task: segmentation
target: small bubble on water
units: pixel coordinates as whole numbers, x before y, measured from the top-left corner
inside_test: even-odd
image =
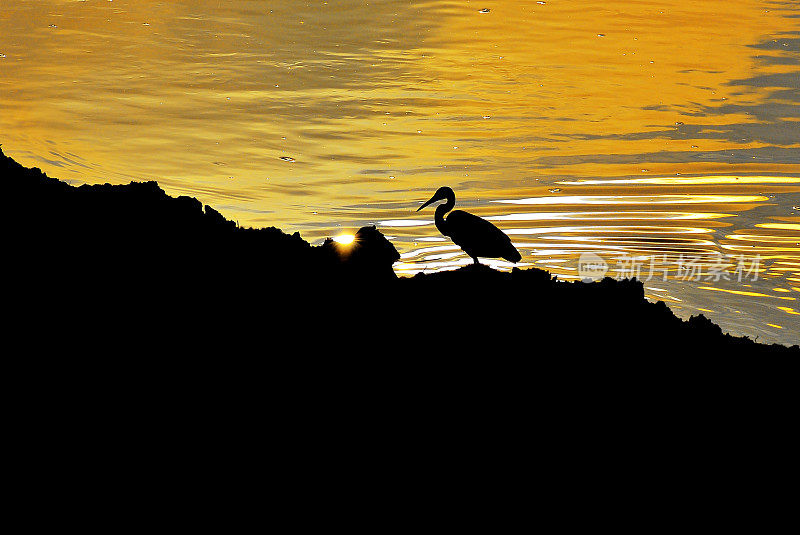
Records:
[[[684,125],[684,122],[680,121],[676,121],[675,124],[676,126],[680,126]]]
[[[293,158],[288,156],[282,156],[278,159],[289,162],[293,162],[297,161]]]
[[[4,54],[0,53],[0,59],[1,59],[8,57]]]
[[[489,13],[491,10],[488,8],[484,8],[479,10],[479,13]]]
[[[557,193],[561,192],[561,189],[559,188],[552,188],[547,190],[551,193]]]
[[[599,33],[596,35],[599,37],[605,37],[605,34]]]
[[[649,169],[643,169],[645,168],[641,169],[642,174],[643,173],[645,173],[649,172]]]

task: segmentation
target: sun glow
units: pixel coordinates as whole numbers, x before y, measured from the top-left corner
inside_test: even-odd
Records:
[[[355,236],[351,234],[341,234],[341,235],[334,237],[333,240],[342,245],[350,245],[355,241]]]

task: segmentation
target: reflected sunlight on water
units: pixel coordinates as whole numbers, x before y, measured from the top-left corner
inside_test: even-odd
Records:
[[[401,251],[398,274],[450,269],[472,261],[434,228],[432,219],[412,212],[440,186],[449,184],[457,194],[457,206],[492,220],[512,237],[526,264],[546,268],[563,278],[578,277],[579,256],[586,251],[603,256],[612,268],[631,257],[662,269],[646,284],[650,297],[666,300],[682,316],[702,310],[727,329],[770,341],[799,342],[800,245],[800,7],[794,2],[738,0],[729,2],[568,1],[399,1],[395,0],[306,2],[189,0],[185,2],[36,0],[1,3],[0,18],[0,140],[8,156],[74,183],[156,179],[170,194],[192,194],[244,226],[277,226],[315,243],[374,223]],[[680,270],[690,261],[733,274],[740,258],[758,259],[757,280],[693,280]],[[486,262],[506,270],[508,262]]]

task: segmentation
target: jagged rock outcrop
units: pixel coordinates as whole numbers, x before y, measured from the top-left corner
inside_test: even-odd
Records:
[[[254,329],[285,337],[290,329],[312,332],[352,329],[352,343],[377,355],[403,354],[403,340],[450,354],[485,352],[534,358],[559,355],[605,358],[611,353],[646,357],[661,354],[679,358],[767,352],[797,354],[800,349],[756,344],[749,339],[728,336],[702,316],[686,321],[679,320],[664,304],[647,302],[641,282],[606,279],[596,283],[560,282],[541,269],[528,269],[502,273],[483,266],[470,266],[454,271],[398,279],[390,267],[400,257],[394,247],[374,226],[360,229],[352,246],[342,246],[330,239],[315,248],[296,234],[289,235],[276,228],[242,228],[192,197],[169,197],[155,182],[70,186],[33,169],[24,168],[0,151],[0,186],[4,193],[0,222],[4,230],[8,289],[20,317],[32,317],[42,324],[82,318],[89,325],[123,325],[138,321],[205,336],[212,332],[253,333]]]

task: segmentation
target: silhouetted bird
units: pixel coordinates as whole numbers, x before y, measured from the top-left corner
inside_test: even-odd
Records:
[[[452,211],[445,219],[444,215],[452,210],[455,204],[455,195],[452,189],[446,186],[438,189],[432,198],[423,204],[417,211],[439,200],[446,199],[445,203],[437,207],[435,213],[435,224],[437,228],[443,235],[448,236],[470,256],[478,264],[478,257],[499,258],[515,263],[521,260],[521,256],[511,242],[508,236],[491,223],[475,215],[459,210]]]

